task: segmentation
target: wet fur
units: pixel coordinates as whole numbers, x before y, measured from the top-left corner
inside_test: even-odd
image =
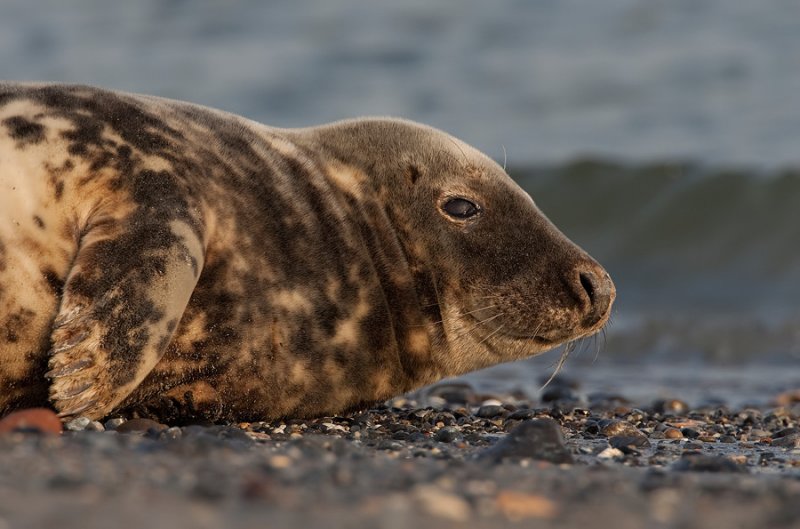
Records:
[[[588,301],[576,289],[575,267],[605,271],[558,232],[495,163],[470,147],[434,129],[399,120],[356,120],[308,129],[278,130],[196,105],[81,86],[0,84],[0,388],[0,415],[24,406],[51,404],[65,416],[82,414],[97,418],[117,411],[175,419],[240,420],[330,414],[370,404],[447,376],[536,353],[601,328],[608,313],[589,315]],[[452,194],[470,197],[484,205],[482,219],[455,224],[438,209],[442,199]]]

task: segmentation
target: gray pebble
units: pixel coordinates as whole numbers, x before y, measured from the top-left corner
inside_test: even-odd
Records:
[[[460,431],[456,428],[452,427],[445,427],[438,430],[433,438],[437,441],[445,443],[450,443],[460,439],[461,435]]]
[[[82,431],[86,430],[88,425],[92,422],[90,418],[84,417],[78,417],[65,424],[65,429],[71,431]]]
[[[710,455],[695,453],[686,453],[671,467],[677,471],[713,472],[736,473],[744,473],[748,470],[743,466],[724,456]]]
[[[500,405],[482,405],[477,411],[475,415],[481,418],[493,418],[501,415],[506,410]]]
[[[515,459],[528,458],[548,461],[556,464],[573,462],[572,456],[565,444],[560,426],[555,420],[544,418],[524,422],[514,429],[503,439],[493,446],[480,453],[478,458],[498,462],[506,459]]]
[[[113,418],[108,420],[104,424],[104,428],[107,430],[115,430],[122,424],[127,421],[122,418]]]

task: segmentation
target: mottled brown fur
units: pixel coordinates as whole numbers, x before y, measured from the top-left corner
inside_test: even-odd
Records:
[[[397,119],[362,119],[297,130],[274,129],[196,105],[81,86],[0,84],[0,229],[0,414],[48,400],[61,414],[100,417],[115,411],[155,415],[165,420],[261,419],[332,414],[363,406],[447,376],[539,353],[565,341],[596,332],[606,322],[614,294],[610,279],[594,261],[557,231],[495,163],[465,144],[435,129]],[[450,197],[462,197],[480,205],[480,214],[468,219],[452,218],[443,207]]]

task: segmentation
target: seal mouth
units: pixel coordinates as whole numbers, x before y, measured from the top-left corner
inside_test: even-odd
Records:
[[[592,325],[588,326],[579,323],[575,327],[550,329],[543,331],[538,329],[532,333],[516,331],[512,328],[506,329],[504,324],[500,322],[498,317],[480,318],[473,313],[469,315],[473,325],[477,329],[483,325],[487,326],[487,335],[484,340],[490,339],[492,336],[520,342],[532,343],[541,348],[551,348],[567,342],[588,337],[600,332],[607,322],[607,316],[597,321]]]

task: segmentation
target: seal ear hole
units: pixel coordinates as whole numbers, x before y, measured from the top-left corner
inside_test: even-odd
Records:
[[[453,197],[444,202],[441,207],[444,212],[450,217],[461,220],[470,218],[480,213],[481,209],[477,204],[467,199],[460,197]]]
[[[406,175],[409,180],[413,185],[421,177],[421,173],[418,167],[412,164],[409,164],[406,169]]]

